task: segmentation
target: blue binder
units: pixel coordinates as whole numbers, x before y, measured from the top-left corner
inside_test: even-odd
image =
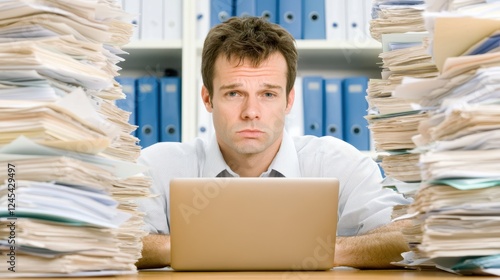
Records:
[[[366,91],[368,83],[368,78],[361,76],[359,77],[353,77],[345,78],[343,82],[344,122],[344,140],[354,146],[359,150],[368,151],[370,147],[368,124],[364,117],[367,113],[368,104],[366,100]]]
[[[149,77],[141,77],[137,79],[136,90],[136,101],[137,123],[138,127],[137,136],[140,140],[139,145],[145,148],[159,141],[159,129],[158,112],[159,96],[158,83],[157,78],[148,76]]]
[[[181,85],[179,77],[164,77],[160,79],[160,128],[160,141],[165,142],[181,142],[181,92],[180,87]]]
[[[210,0],[210,23],[211,27],[226,21],[231,17],[235,15],[235,13],[232,0]]]
[[[343,114],[342,93],[342,79],[338,78],[328,78],[324,80],[325,99],[324,114],[325,135],[335,137],[343,140],[343,127],[342,118]]]
[[[303,76],[303,94],[304,116],[304,134],[307,135],[323,136],[323,102],[324,104],[323,78],[318,76]]]
[[[277,0],[256,0],[256,16],[262,17],[267,19],[270,22],[274,23],[278,23],[278,4]]]
[[[326,39],[325,2],[325,0],[304,0],[303,7],[303,39]]]
[[[133,77],[115,77],[116,81],[122,86],[122,90],[126,97],[125,99],[116,100],[116,106],[123,110],[131,113],[129,119],[130,124],[136,125],[136,116],[135,95],[136,89],[135,85],[136,79]]]
[[[235,7],[234,5],[235,12],[235,16],[239,17],[243,17],[256,16],[256,0],[235,0]]]
[[[279,16],[278,23],[284,28],[296,39],[302,39],[302,0],[278,0],[278,10]]]

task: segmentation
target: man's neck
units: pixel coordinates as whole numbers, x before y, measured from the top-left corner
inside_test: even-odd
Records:
[[[262,173],[266,172],[277,154],[281,143],[280,143],[275,147],[269,147],[269,150],[265,152],[257,154],[248,154],[244,155],[238,154],[235,155],[222,152],[225,161],[231,169],[241,177],[259,177]]]
[[[240,157],[237,162],[233,160],[229,166],[233,171],[242,177],[258,177],[264,172],[268,169],[273,159],[275,154],[269,158],[268,156],[269,154],[262,155],[258,154],[256,155],[247,155],[244,157]]]

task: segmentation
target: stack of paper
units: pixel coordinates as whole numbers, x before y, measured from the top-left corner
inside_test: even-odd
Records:
[[[382,160],[382,166],[386,174],[397,174],[398,180],[405,182],[417,182],[421,181],[421,177],[419,168],[416,168],[416,163],[418,163],[419,155],[411,153],[403,152],[398,153],[394,152],[388,155],[384,156]]]
[[[431,181],[421,187],[417,194],[415,203],[410,207],[412,211],[420,213],[427,213],[427,217],[420,220],[422,224],[421,243],[418,247],[419,251],[429,258],[436,259],[437,264],[444,263],[447,258],[462,258],[500,254],[500,244],[498,237],[500,230],[500,220],[499,216],[500,208],[500,198],[499,179],[488,178],[488,179],[447,179]],[[489,186],[476,187],[483,184],[488,180]]]
[[[422,231],[404,232],[413,242],[413,253],[423,258],[430,258],[439,268],[464,274],[486,274],[500,275],[498,260],[500,253],[500,143],[500,111],[499,78],[500,55],[497,35],[500,30],[500,2],[467,6],[463,0],[460,8],[452,5],[460,1],[430,1],[432,8],[440,7],[444,10],[432,10],[433,55],[441,74],[433,79],[403,79],[402,84],[395,89],[394,95],[401,98],[410,99],[429,110],[430,118],[420,123],[418,128],[419,134],[412,138],[416,146],[415,152],[420,152],[419,164],[423,182],[416,194],[414,203],[410,205],[409,212]]]
[[[367,119],[377,153],[380,164],[386,176],[383,182],[384,187],[393,189],[412,200],[421,183],[421,172],[419,166],[419,154],[414,152],[416,146],[412,138],[419,133],[419,124],[429,117],[427,108],[416,105],[414,100],[410,100],[394,95],[394,92],[404,79],[411,78],[428,79],[436,77],[439,73],[431,55],[428,50],[430,42],[428,34],[425,30],[423,13],[424,9],[424,1],[374,1],[374,18],[371,22],[371,28],[372,36],[382,42],[383,51],[379,56],[382,60],[382,67],[381,79],[373,79],[368,83],[367,100],[369,104]],[[435,265],[418,252],[417,246],[420,242],[421,235],[413,233],[418,232],[420,228],[416,225],[402,230],[411,250],[404,255],[404,261],[397,265],[426,267]],[[392,219],[406,217],[409,205],[398,205],[393,208]]]
[[[150,179],[142,176],[143,167],[135,163],[140,151],[136,138],[130,134],[137,128],[127,122],[130,114],[115,106],[115,99],[126,98],[115,79],[120,69],[116,64],[123,60],[119,55],[124,54],[120,47],[129,42],[133,26],[129,23],[130,16],[124,12],[115,0],[96,1],[76,0],[48,0],[44,1],[6,0],[0,6],[0,162],[5,168],[0,177],[0,277],[113,275],[136,273],[135,263],[141,257],[143,230],[142,213],[137,211],[136,199],[149,195]]]
[[[376,40],[381,41],[381,35],[391,33],[400,33],[425,31],[424,21],[422,15],[424,8],[424,1],[414,0],[402,0],[398,1],[388,0],[375,0],[373,4],[372,13],[372,19],[370,22],[370,28],[371,36]]]
[[[416,147],[411,137],[417,135],[420,122],[428,117],[426,111],[415,107],[412,100],[396,97],[392,93],[401,82],[404,77],[413,77],[426,78],[435,77],[438,73],[437,69],[430,56],[427,52],[427,40],[422,41],[416,40],[412,44],[392,42],[395,49],[384,52],[380,54],[383,62],[382,67],[382,79],[372,79],[369,83],[367,100],[369,104],[369,115],[365,116],[368,121],[375,147],[378,152],[389,152],[386,156],[381,157],[381,164],[387,176],[405,182],[420,182],[420,172],[417,165],[418,158],[408,152]],[[399,166],[400,162],[405,162],[405,167]]]

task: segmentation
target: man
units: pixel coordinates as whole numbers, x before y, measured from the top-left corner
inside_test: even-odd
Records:
[[[212,113],[215,133],[212,139],[206,143],[200,139],[187,143],[160,143],[143,150],[139,162],[150,167],[149,175],[153,178],[152,192],[159,194],[157,198],[143,202],[142,208],[146,215],[147,230],[151,233],[144,239],[143,258],[136,264],[140,268],[162,267],[170,264],[168,191],[170,179],[176,177],[268,177],[337,177],[340,183],[338,234],[334,265],[351,266],[361,268],[388,268],[390,261],[400,260],[400,253],[409,249],[400,232],[401,223],[389,223],[392,205],[409,203],[394,192],[380,188],[381,175],[376,163],[347,143],[332,137],[303,136],[293,139],[284,130],[285,117],[291,110],[295,95],[293,87],[296,75],[297,53],[292,36],[281,27],[257,18],[233,18],[211,29],[205,40],[202,57],[202,76],[204,84],[201,94],[206,109]]]

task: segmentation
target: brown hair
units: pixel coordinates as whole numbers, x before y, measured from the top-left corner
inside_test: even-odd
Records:
[[[215,70],[215,62],[219,55],[223,55],[229,60],[232,58],[239,58],[240,62],[244,59],[248,59],[253,66],[258,66],[272,54],[276,52],[280,52],[286,60],[287,66],[287,80],[286,91],[287,97],[294,84],[296,76],[298,56],[293,36],[280,26],[269,22],[264,19],[256,17],[233,17],[227,21],[216,26],[209,31],[204,43],[202,55],[202,63],[201,67],[203,82],[209,93],[210,99],[213,97],[213,82]]]

